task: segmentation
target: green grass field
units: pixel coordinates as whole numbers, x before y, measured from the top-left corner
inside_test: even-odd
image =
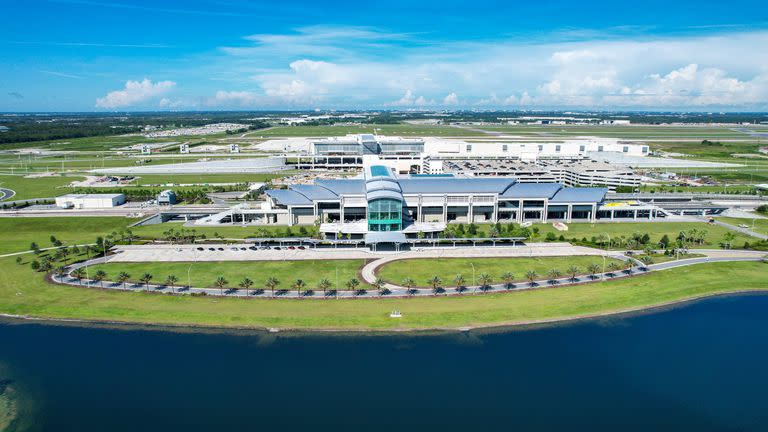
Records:
[[[118,231],[125,228],[136,220],[120,217],[62,217],[54,218],[21,217],[17,218],[0,218],[0,232],[4,233],[0,238],[0,253],[11,253],[29,250],[30,243],[36,242],[40,248],[51,247],[50,236],[53,235],[66,244],[80,244],[94,242],[97,236],[105,236],[114,231]]]
[[[209,226],[203,226],[185,227],[180,223],[165,223],[163,224],[158,224],[134,227],[132,230],[138,236],[149,238],[162,238],[162,233],[172,228],[177,230],[182,228],[193,230],[198,234],[204,234],[209,238],[216,238],[218,233],[221,237],[235,239],[243,239],[251,237],[276,237],[289,236],[287,232],[289,229],[293,236],[299,235],[302,227],[306,230],[308,236],[314,236],[317,232],[317,228],[312,225],[287,227],[288,226],[247,226],[225,225],[213,227]]]
[[[169,274],[176,275],[179,279],[179,284],[187,284],[190,279],[193,287],[215,287],[214,283],[218,276],[223,276],[230,282],[229,287],[237,288],[239,282],[247,277],[254,281],[254,288],[264,288],[266,279],[273,277],[280,281],[279,289],[291,289],[292,284],[298,279],[302,279],[306,284],[308,289],[316,289],[318,282],[325,277],[338,289],[345,289],[345,282],[357,276],[359,270],[364,264],[364,260],[323,260],[297,261],[251,261],[197,262],[127,263],[119,262],[90,267],[92,272],[101,267],[111,279],[124,270],[132,276],[130,281],[137,282],[144,273],[153,274],[153,283],[163,283]]]
[[[247,136],[252,137],[282,137],[307,136],[311,137],[342,136],[348,134],[373,133],[385,135],[418,136],[480,136],[484,133],[449,126],[435,125],[389,124],[372,124],[368,125],[357,125],[303,126],[279,126],[252,132]]]
[[[580,269],[579,274],[587,274],[587,267],[591,264],[597,264],[602,267],[603,261],[602,257],[586,256],[567,257],[500,258],[456,258],[434,259],[411,259],[394,261],[386,264],[378,269],[378,275],[386,281],[399,285],[404,278],[409,277],[420,287],[429,287],[428,280],[435,276],[440,277],[444,287],[454,286],[453,280],[457,274],[462,274],[466,285],[476,285],[480,283],[473,279],[473,265],[475,277],[485,273],[493,278],[494,283],[502,283],[501,275],[506,272],[512,272],[515,281],[526,281],[526,272],[532,270],[538,274],[537,280],[548,277],[548,272],[552,269],[558,269],[563,276],[567,276],[569,267],[576,266]],[[613,259],[606,259],[606,264],[613,262],[620,265],[620,261]]]
[[[718,217],[717,219],[723,222],[733,225],[738,226],[742,224],[747,225],[749,229],[753,231],[761,234],[768,235],[768,219],[762,218],[754,218],[756,219],[744,218]]]
[[[15,191],[16,195],[10,199],[15,200],[34,198],[54,197],[60,195],[70,192],[70,188],[66,187],[72,181],[82,180],[84,177],[56,176],[33,178],[26,178],[20,175],[0,175],[0,187],[7,188]]]
[[[273,179],[283,177],[292,173],[292,172],[277,174],[185,174],[163,175],[139,175],[139,177],[134,183],[138,185],[161,184],[167,184],[171,183],[178,184],[199,184],[222,183],[262,182],[266,182]]]
[[[768,274],[764,263],[716,263],[692,266],[621,280],[575,286],[475,296],[404,299],[306,300],[229,299],[120,292],[47,284],[40,273],[33,273],[27,265],[16,265],[11,257],[0,260],[0,270],[5,276],[0,281],[0,313],[38,317],[185,325],[262,328],[267,327],[306,329],[398,329],[453,328],[470,326],[512,324],[570,318],[647,307],[696,297],[740,290],[768,290]],[[403,317],[395,320],[388,317],[393,308],[402,312]]]

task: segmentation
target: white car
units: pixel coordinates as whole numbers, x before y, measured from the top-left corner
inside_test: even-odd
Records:
[[[741,228],[749,228],[749,225],[745,224],[739,224],[738,226]]]

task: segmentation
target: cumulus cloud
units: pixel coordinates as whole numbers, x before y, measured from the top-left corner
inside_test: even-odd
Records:
[[[141,103],[164,94],[171,90],[177,84],[172,81],[161,81],[154,83],[146,78],[142,81],[127,81],[123,90],[110,91],[105,97],[96,99],[96,106],[100,108],[115,108],[131,106]]]
[[[443,104],[445,105],[449,105],[454,106],[459,104],[458,96],[455,92],[451,92],[443,98]]]
[[[517,40],[480,42],[450,41],[440,44],[419,44],[405,34],[392,34],[375,29],[352,27],[314,27],[300,29],[288,34],[261,34],[247,37],[252,46],[222,49],[228,59],[253,80],[258,89],[253,96],[270,106],[313,107],[434,106],[535,107],[660,108],[711,107],[768,108],[768,49],[768,32],[759,31],[721,35],[624,39],[620,38],[529,44]]]

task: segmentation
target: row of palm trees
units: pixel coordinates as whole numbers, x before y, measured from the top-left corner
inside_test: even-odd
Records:
[[[248,293],[256,283],[251,279],[245,276],[235,287],[230,287],[230,282],[223,276],[218,276],[213,283],[224,295],[225,289],[231,289],[236,292],[242,289]],[[628,259],[622,264],[613,261],[609,262],[605,269],[610,276],[618,271],[623,270],[631,274],[635,261]],[[478,285],[473,290],[488,291],[495,280],[487,273],[481,273],[477,278]],[[444,292],[444,281],[436,275],[426,281],[435,295]],[[296,279],[290,286],[301,297],[311,292],[306,282],[302,279]],[[408,295],[415,295],[418,291],[415,280],[407,276],[401,281],[401,285],[406,288]],[[360,282],[356,277],[345,282],[345,287],[356,294],[364,294],[365,290],[360,288]],[[499,276],[506,289],[511,289],[516,278],[512,272],[504,272]],[[371,284],[382,297],[390,292],[383,279],[378,278]],[[463,292],[466,288],[467,281],[462,274],[457,274],[452,281],[454,286],[458,292]],[[273,296],[281,283],[276,277],[269,277],[264,284]],[[326,297],[333,284],[327,278],[320,279],[316,286]],[[568,268],[565,273],[574,283],[582,272],[580,267],[573,265]],[[548,281],[553,284],[563,276],[563,272],[555,267],[547,272]],[[103,287],[103,281],[107,279],[107,274],[103,269],[98,269],[91,278]],[[72,276],[81,284],[87,275],[83,266],[72,271]],[[587,266],[586,270],[591,279],[595,279],[595,275],[603,269],[600,265],[594,263]],[[118,274],[115,280],[125,288],[127,283],[131,279],[131,275],[123,271]],[[539,278],[539,274],[534,270],[528,270],[524,276],[531,286],[535,286],[535,280]],[[177,276],[171,274],[166,277],[164,284],[174,290],[179,280]],[[143,285],[148,285],[154,277],[151,273],[145,273],[138,279]],[[62,276],[66,273],[62,266],[58,273]],[[641,258],[651,258],[645,256]]]

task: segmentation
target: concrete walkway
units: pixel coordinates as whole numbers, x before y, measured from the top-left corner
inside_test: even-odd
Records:
[[[53,275],[52,280],[58,283],[76,286],[131,291],[222,296],[230,297],[293,298],[319,299],[328,298],[377,298],[382,296],[391,297],[422,297],[436,295],[460,295],[534,289],[546,287],[566,286],[629,277],[639,274],[704,263],[734,261],[761,261],[765,253],[756,251],[697,250],[708,256],[673,261],[645,266],[635,260],[635,266],[620,271],[578,276],[573,279],[566,277],[555,279],[540,279],[533,282],[518,282],[510,284],[494,284],[487,286],[467,286],[460,289],[445,287],[435,292],[430,289],[407,289],[399,285],[387,284],[381,292],[373,290],[362,289],[355,292],[330,290],[325,293],[311,289],[302,292],[301,296],[294,290],[289,290],[284,287],[274,292],[261,288],[247,290],[228,288],[222,290],[215,288],[202,288],[182,286],[171,287],[163,284],[120,283],[109,281],[98,282],[87,278],[79,280],[70,275],[76,269],[115,261],[116,255],[94,259],[69,266],[65,275]],[[380,258],[371,263],[370,272],[363,278],[375,280],[373,270],[379,266],[397,259],[406,259],[399,255]],[[608,251],[604,256],[624,257]],[[603,251],[592,249],[594,255],[603,255]],[[487,257],[489,251],[484,251],[483,257]],[[421,257],[427,257],[422,253]]]

